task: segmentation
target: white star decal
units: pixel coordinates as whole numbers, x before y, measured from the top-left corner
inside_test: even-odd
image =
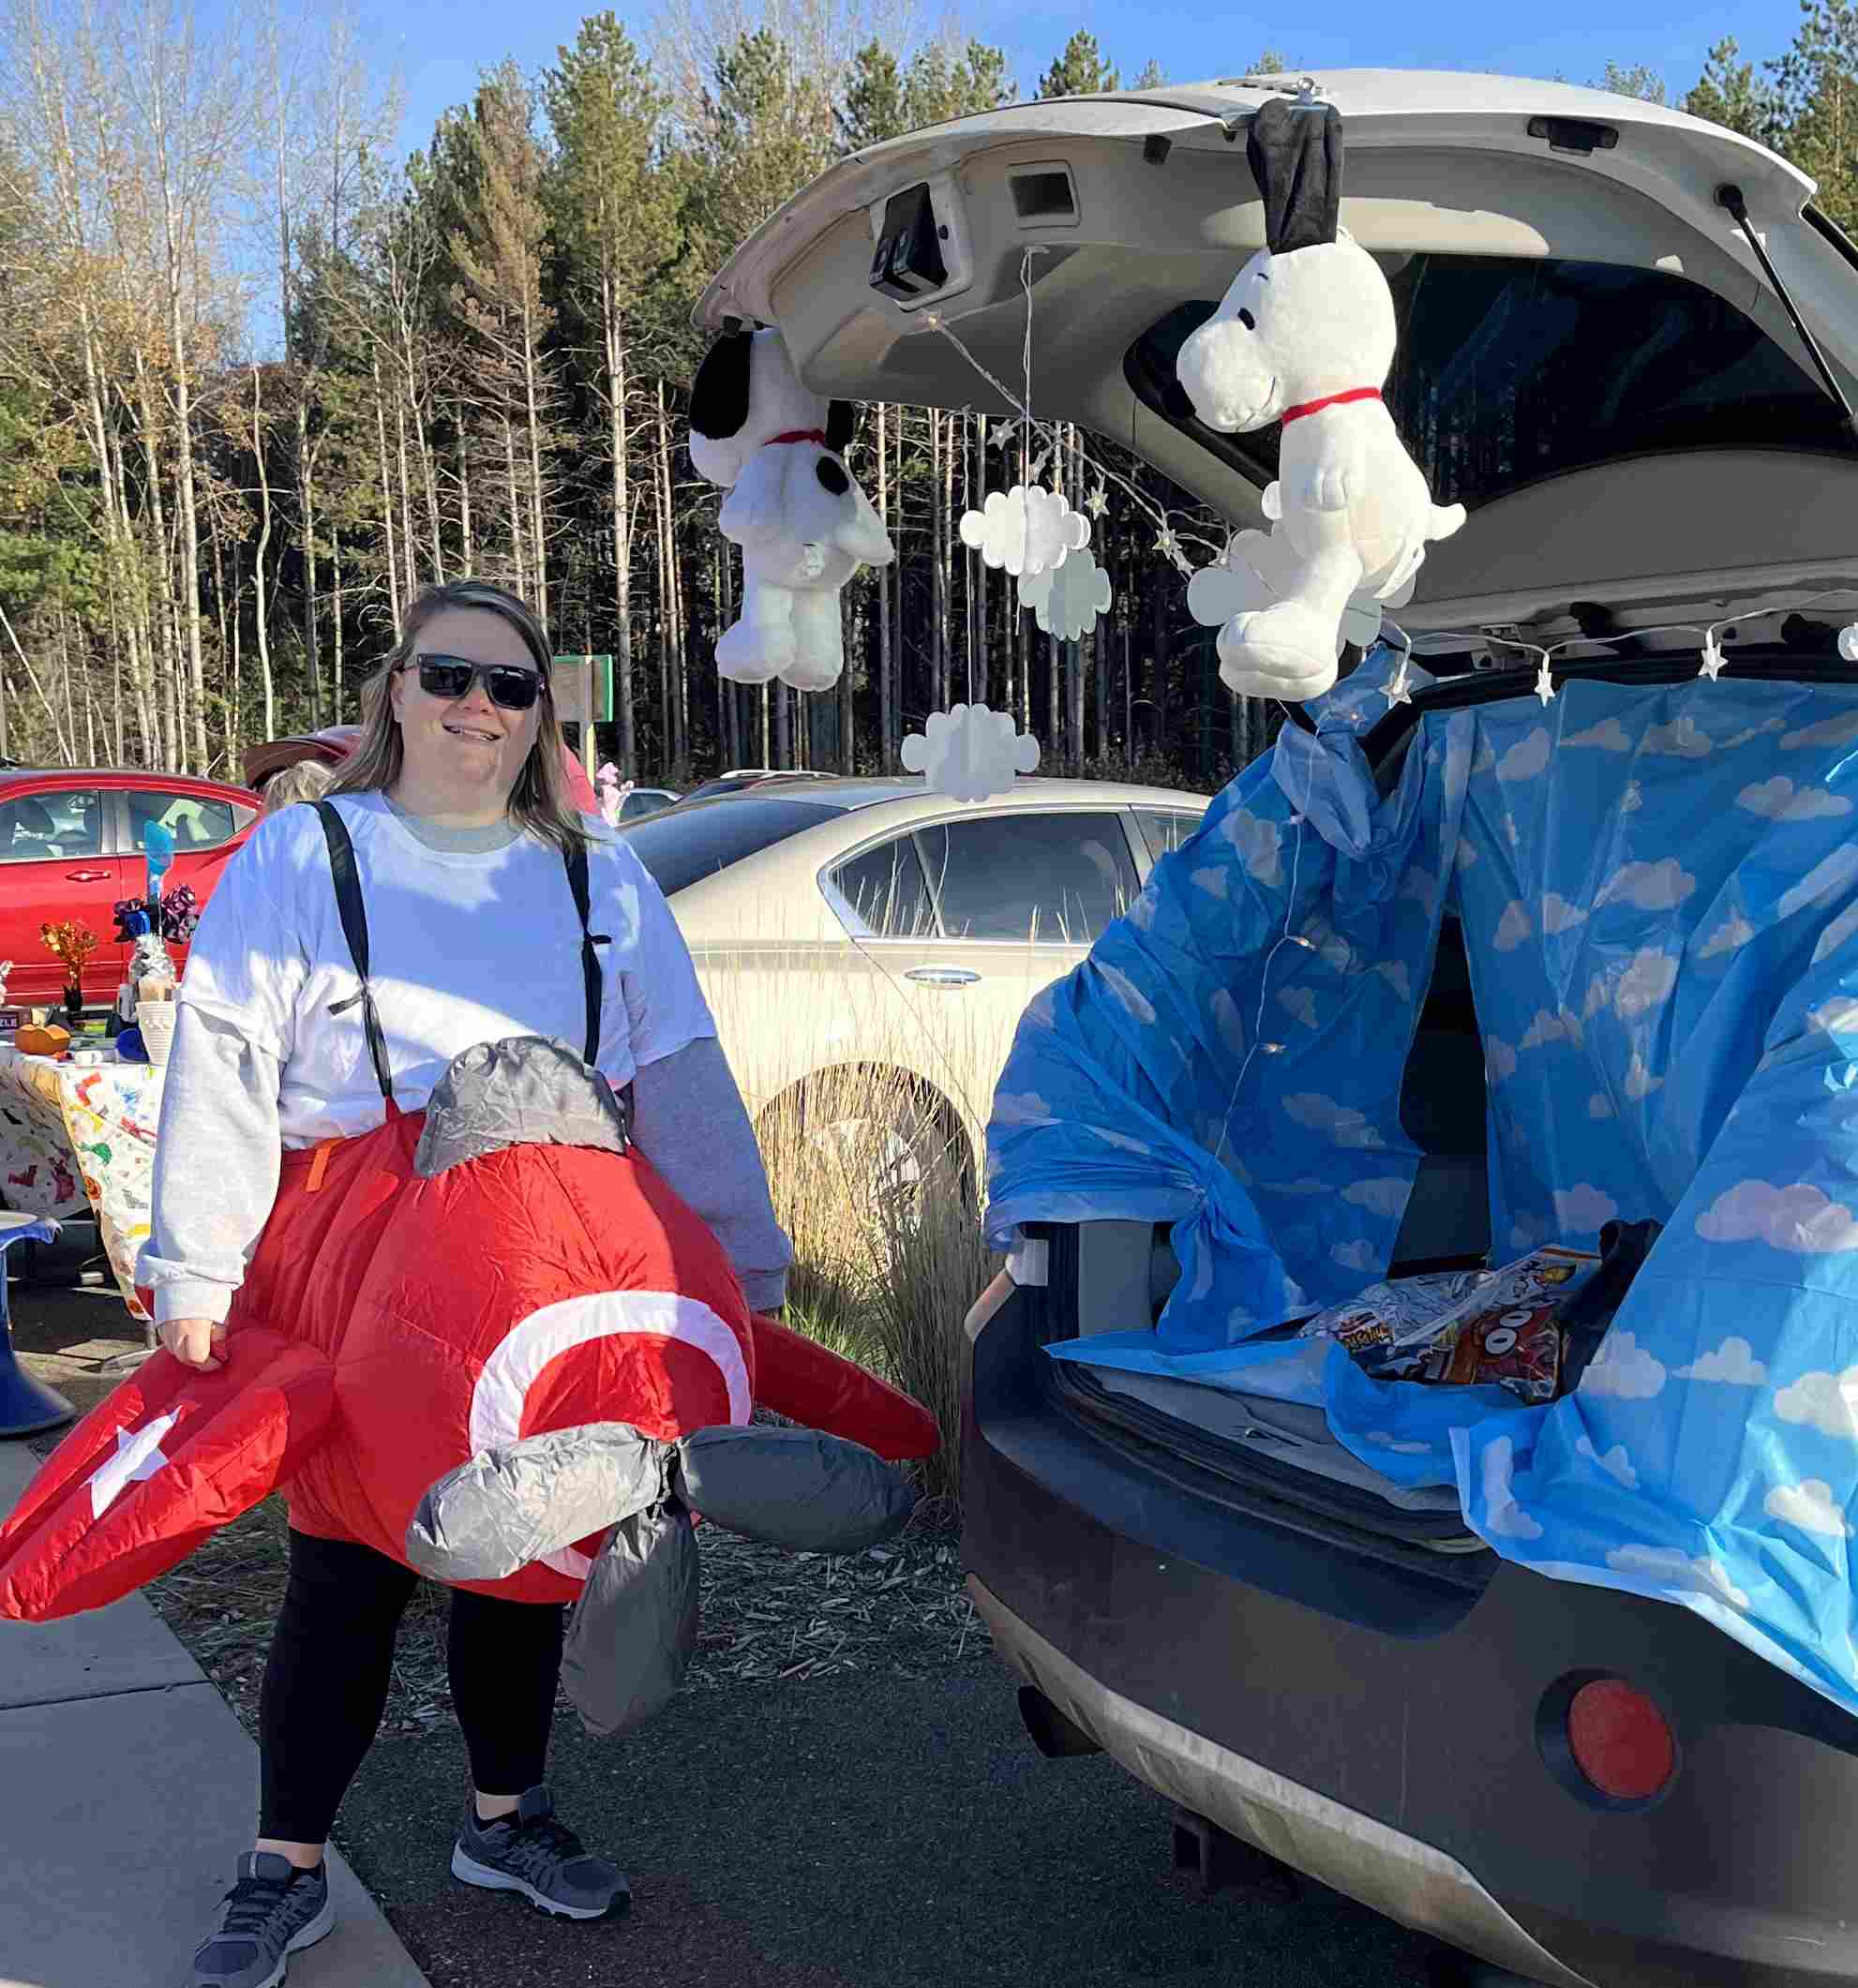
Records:
[[[158,1445],[179,1417],[172,1411],[132,1433],[125,1428],[116,1430],[117,1453],[88,1479],[94,1517],[99,1517],[131,1483],[143,1481],[158,1473],[169,1461]]]
[[[1085,507],[1092,517],[1101,520],[1108,510],[1108,501],[1106,488],[1101,482],[1086,498]]]
[[[1713,631],[1706,635],[1702,647],[1701,665],[1699,675],[1713,681],[1717,680],[1726,659]]]
[[[1411,689],[1408,680],[1408,668],[1410,655],[1403,655],[1398,667],[1382,693],[1386,697],[1390,710],[1395,706],[1411,703]]]
[[[1548,660],[1544,656],[1533,694],[1537,696],[1545,707],[1556,695]]]

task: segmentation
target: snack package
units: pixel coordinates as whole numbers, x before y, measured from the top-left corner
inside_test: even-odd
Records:
[[[1558,1383],[1562,1353],[1561,1311],[1598,1266],[1601,1259],[1594,1253],[1551,1244],[1495,1272],[1477,1291],[1435,1323],[1426,1343],[1396,1347],[1383,1370],[1386,1375],[1436,1384],[1498,1384],[1532,1403],[1553,1399]]]
[[[1416,1340],[1430,1341],[1440,1319],[1454,1309],[1491,1278],[1488,1271],[1437,1273],[1377,1283],[1352,1299],[1311,1317],[1299,1329],[1298,1338],[1334,1337],[1369,1372],[1376,1372],[1398,1346]]]

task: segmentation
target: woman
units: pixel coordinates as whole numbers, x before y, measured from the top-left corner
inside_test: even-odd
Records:
[[[779,1308],[791,1250],[773,1216],[755,1139],[682,939],[657,888],[622,841],[562,800],[563,744],[548,691],[549,644],[535,618],[512,595],[480,581],[433,588],[411,609],[400,642],[367,688],[365,735],[328,789],[351,845],[373,955],[367,965],[379,1030],[344,993],[356,979],[332,904],[332,847],[316,808],[288,806],[262,824],[216,888],[191,945],[159,1125],[151,1238],[141,1263],[164,1346],[188,1366],[217,1367],[238,1288],[277,1202],[280,1149],[367,1136],[397,1110],[418,1110],[457,1052],[518,1034],[582,1041],[590,993],[582,975],[583,936],[563,862],[587,849],[594,928],[604,936],[598,1065],[616,1089],[632,1084],[635,1143],[724,1245],[754,1309]],[[337,1804],[378,1728],[397,1625],[416,1577],[367,1547],[292,1527],[289,1580],[261,1696],[262,1798],[258,1838],[195,1961],[195,1988],[264,1988],[282,1980],[287,1956],[331,1928],[323,1847]],[[454,1875],[565,1916],[590,1919],[625,1908],[627,1881],[554,1817],[543,1773],[562,1643],[562,1609],[454,1590],[447,1654],[474,1783],[453,1855]]]

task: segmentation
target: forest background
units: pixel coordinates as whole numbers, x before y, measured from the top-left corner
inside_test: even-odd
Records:
[[[402,152],[400,90],[352,18],[317,5],[237,9],[203,28],[179,0],[0,0],[0,762],[157,767],[235,779],[247,744],[356,718],[358,690],[424,585],[470,573],[500,579],[543,608],[560,650],[613,656],[616,712],[597,744],[630,777],[679,786],[731,765],[895,771],[899,738],[975,688],[1044,740],[1046,769],[1214,790],[1268,740],[1277,713],[1226,694],[1156,520],[1188,501],[1101,438],[1061,431],[1053,466],[1107,500],[1092,542],[1116,588],[1113,609],[1083,642],[1052,641],[957,537],[954,520],[999,477],[1001,427],[975,414],[867,406],[849,461],[892,530],[899,562],[847,588],[848,665],[837,693],[808,696],[718,680],[713,645],[733,616],[739,568],[682,444],[688,387],[704,345],[688,318],[702,283],[755,225],[838,156],[924,124],[1011,101],[1161,84],[1158,64],[1124,79],[1081,29],[1023,89],[1005,54],[949,16],[923,29],[902,0],[668,0],[648,20],[594,12],[539,73],[498,61],[413,150]],[[1806,0],[1793,42],[1766,59],[1719,41],[1679,105],[1769,143],[1820,181],[1821,208],[1850,231],[1858,223],[1858,0]],[[1599,86],[1664,102],[1667,83],[1645,67],[1608,63]],[[1250,74],[1296,70],[1291,44],[1261,50]]]

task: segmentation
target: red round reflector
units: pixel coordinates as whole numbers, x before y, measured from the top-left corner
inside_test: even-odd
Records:
[[[1600,1792],[1618,1801],[1643,1801],[1658,1793],[1670,1781],[1675,1769],[1675,1745],[1669,1725],[1659,1709],[1649,1697],[1619,1679],[1606,1679],[1589,1682],[1577,1692],[1569,1704],[1566,1722],[1570,1750],[1582,1774]]]

